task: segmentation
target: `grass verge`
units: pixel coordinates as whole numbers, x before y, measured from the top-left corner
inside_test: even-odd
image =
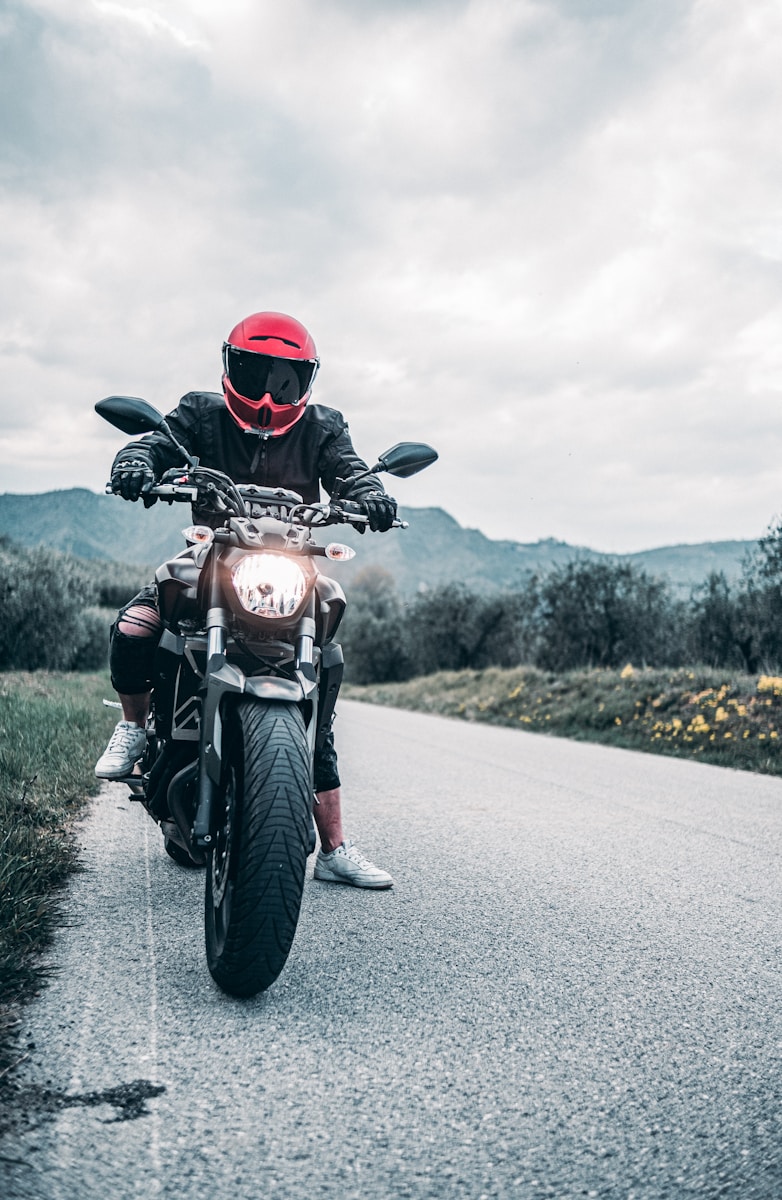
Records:
[[[782,676],[732,676],[706,667],[668,670],[634,668],[629,665],[622,670],[584,669],[557,675],[526,667],[507,670],[493,668],[482,671],[443,672],[404,683],[345,687],[342,694],[353,699],[608,744],[633,749],[684,757],[739,769],[781,775]]]
[[[98,783],[93,774],[94,764],[116,721],[116,714],[102,705],[102,698],[113,694],[107,674],[76,674],[12,672],[0,675],[0,1073],[8,1067],[15,1006],[33,992],[43,977],[39,951],[49,942],[58,913],[58,887],[77,863],[72,827],[73,818],[81,812],[86,796],[97,791]]]

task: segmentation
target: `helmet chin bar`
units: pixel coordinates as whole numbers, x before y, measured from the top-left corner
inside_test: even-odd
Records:
[[[223,393],[226,405],[233,419],[245,433],[254,433],[262,437],[273,437],[282,436],[291,430],[303,415],[310,396],[310,392],[303,396],[299,404],[281,406],[249,401],[234,391],[226,375],[223,375]]]

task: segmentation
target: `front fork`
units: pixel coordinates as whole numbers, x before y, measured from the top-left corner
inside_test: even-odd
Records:
[[[317,724],[317,675],[314,664],[314,592],[296,630],[295,645],[295,662],[296,680],[268,676],[247,678],[239,667],[226,661],[228,621],[226,611],[220,603],[217,582],[213,576],[211,600],[206,619],[207,655],[199,748],[197,803],[192,835],[193,844],[202,849],[210,849],[214,839],[214,816],[222,765],[222,728],[221,701],[226,694],[250,694],[262,699],[299,703],[305,699],[313,699],[313,731]]]
[[[219,719],[219,710],[214,713],[214,719],[207,724],[206,716],[210,707],[209,700],[210,681],[225,661],[227,642],[227,621],[224,609],[217,604],[208,609],[206,623],[207,639],[206,692],[202,704],[202,734],[199,741],[198,786],[196,811],[193,828],[193,840],[196,846],[208,850],[213,840],[212,827],[213,802],[218,786],[210,776],[207,765],[215,734],[221,736],[221,723]],[[213,575],[212,586],[214,591],[215,580]]]

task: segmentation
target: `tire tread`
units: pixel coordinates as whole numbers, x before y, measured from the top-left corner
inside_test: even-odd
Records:
[[[288,957],[296,931],[304,883],[311,816],[311,768],[305,730],[300,710],[289,704],[241,698],[232,712],[237,736],[232,752],[241,754],[244,793],[241,798],[240,837],[228,928],[222,948],[216,945],[211,892],[211,868],[207,871],[206,914],[207,957],[210,973],[222,989],[236,996],[251,996],[269,987],[277,979]]]

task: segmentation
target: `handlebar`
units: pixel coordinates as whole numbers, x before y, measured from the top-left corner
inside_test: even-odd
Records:
[[[356,528],[364,528],[368,526],[369,522],[364,506],[360,501],[339,500],[330,504],[301,506],[305,509],[319,511],[323,513],[322,519],[312,521],[302,520],[297,511],[294,519],[306,524],[320,524],[325,525],[341,523],[351,524]],[[408,528],[408,523],[395,518],[392,523],[391,528]]]
[[[239,485],[232,485],[244,505],[245,500],[277,509],[284,506],[288,511],[289,519],[303,525],[314,527],[338,524],[349,524],[356,528],[368,527],[369,520],[363,505],[357,501],[341,500],[328,504],[306,504],[296,494],[279,489],[262,489],[250,484],[246,489]],[[205,489],[194,482],[161,481],[142,493],[142,498],[154,498],[170,504],[176,502],[196,504]],[[392,528],[407,528],[409,523],[396,519],[392,523]],[[114,494],[108,482],[105,488],[106,494]],[[214,489],[214,481],[207,481]]]
[[[199,489],[193,485],[164,484],[160,483],[142,491],[141,498],[150,497],[158,498],[170,503],[175,501],[193,503],[198,499]],[[110,481],[105,485],[104,494],[111,495],[118,494],[113,491]]]
[[[194,502],[198,499],[199,489],[193,485],[169,484],[158,484],[149,489],[145,495],[154,496],[165,501],[174,502]]]

